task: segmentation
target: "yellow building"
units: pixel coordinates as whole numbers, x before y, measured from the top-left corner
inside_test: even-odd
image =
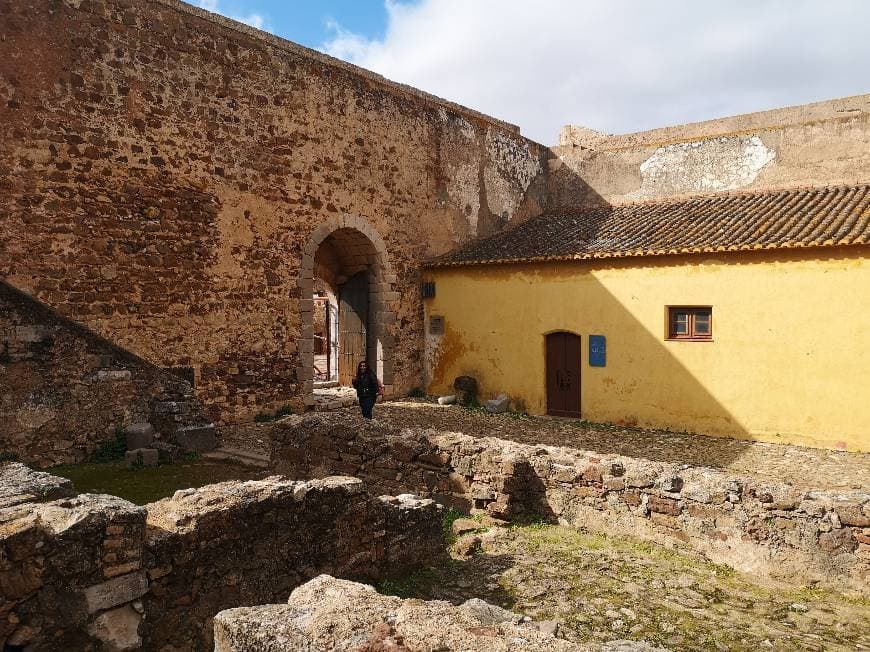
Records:
[[[527,412],[764,441],[870,452],[870,186],[717,194],[543,215],[503,234],[473,243],[429,264],[423,279],[434,284],[434,296],[426,300],[429,392],[449,394],[455,377],[468,374],[478,379],[483,399],[503,392]]]

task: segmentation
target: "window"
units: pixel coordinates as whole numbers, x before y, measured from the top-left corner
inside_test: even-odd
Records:
[[[435,282],[423,282],[421,288],[422,298],[426,299],[429,298],[434,298],[436,290]]]
[[[708,341],[712,339],[712,307],[668,307],[668,339],[679,340]]]
[[[443,316],[439,316],[431,315],[429,322],[430,329],[429,327],[430,334],[435,335],[444,335],[444,320]]]

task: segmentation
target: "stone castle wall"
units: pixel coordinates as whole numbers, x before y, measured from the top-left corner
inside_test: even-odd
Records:
[[[484,509],[497,518],[556,521],[593,530],[635,536],[665,544],[685,545],[716,561],[755,575],[792,583],[818,582],[866,595],[870,576],[870,492],[805,491],[783,483],[766,483],[708,468],[696,468],[566,448],[519,444],[511,441],[413,429],[396,432],[379,425],[365,425],[338,414],[294,417],[274,425],[272,459],[277,471],[302,478],[341,473],[362,478],[378,492],[393,493],[411,491],[463,509]]]
[[[72,486],[46,474],[33,473],[18,463],[0,468],[0,610],[0,645],[36,651],[102,649],[123,650],[212,650],[212,617],[222,609],[283,601],[295,587],[324,572],[369,582],[439,560],[444,550],[440,511],[431,500],[369,496],[358,479],[336,478],[300,482],[274,476],[261,481],[231,482],[176,493],[175,497],[140,507],[115,497],[85,494],[72,497]]]
[[[614,203],[742,189],[806,186],[851,185],[870,181],[870,94],[623,135],[609,135],[572,125],[564,127],[551,164],[551,206],[558,207],[598,204],[603,200]]]
[[[0,253],[0,278],[160,367],[188,367],[196,372],[196,390],[216,421],[243,417],[299,399],[304,392],[298,344],[308,300],[299,264],[318,225],[348,216],[369,226],[385,244],[390,270],[386,337],[394,338],[392,374],[397,393],[420,384],[422,323],[417,269],[421,260],[540,212],[545,203],[548,150],[520,136],[514,127],[173,0],[0,0]]]
[[[152,422],[168,441],[180,427],[204,425],[206,419],[189,383],[117,347],[85,328],[73,323],[0,281],[0,455],[16,458],[39,467],[85,461],[103,443],[115,439],[117,429],[136,422]]]

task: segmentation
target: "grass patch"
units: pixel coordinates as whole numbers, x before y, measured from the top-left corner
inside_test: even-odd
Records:
[[[123,462],[89,463],[57,466],[49,469],[49,473],[70,479],[79,492],[115,495],[140,505],[171,496],[179,489],[196,488],[209,484],[231,480],[246,480],[264,477],[267,473],[262,470],[252,470],[237,464],[194,460],[187,462],[134,469],[129,469]]]
[[[468,516],[457,510],[451,508],[445,512],[442,521],[442,526],[445,542],[452,545],[456,540],[456,538],[452,530],[453,523],[460,518],[468,518]]]
[[[387,579],[383,581],[376,587],[380,594],[396,596],[402,598],[410,598],[418,596],[439,580],[438,575],[434,569],[428,567],[419,569],[410,574],[404,576]]]

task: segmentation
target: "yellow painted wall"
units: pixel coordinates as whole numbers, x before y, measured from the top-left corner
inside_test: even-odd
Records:
[[[427,315],[444,315],[444,336],[427,335],[427,360],[431,393],[449,393],[454,377],[466,374],[477,377],[484,399],[501,392],[523,401],[530,414],[546,413],[545,334],[560,329],[582,335],[581,410],[583,419],[829,448],[870,451],[870,260],[867,247],[795,252],[753,252],[705,257],[638,258],[631,260],[429,269],[424,276],[436,282],[437,296],[425,302]],[[666,309],[668,305],[713,306],[713,342],[666,342]],[[607,336],[607,367],[597,369],[588,365],[588,335]]]

